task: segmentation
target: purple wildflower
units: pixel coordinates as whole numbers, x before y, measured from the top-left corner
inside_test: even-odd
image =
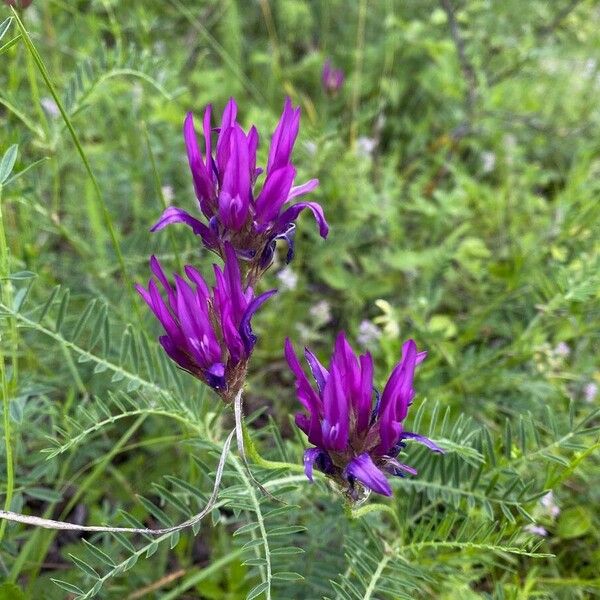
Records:
[[[332,68],[331,60],[327,59],[323,65],[322,74],[322,82],[323,88],[327,94],[336,95],[342,87],[345,78],[344,73],[341,69]]]
[[[147,289],[137,285],[137,290],[163,326],[165,334],[158,339],[169,357],[183,369],[189,372],[216,390],[227,401],[231,401],[243,383],[248,361],[256,341],[250,323],[253,314],[276,290],[269,291],[255,298],[252,288],[243,289],[240,272],[234,248],[226,243],[224,269],[214,265],[215,285],[211,291],[200,273],[189,265],[184,268],[188,281],[176,274],[174,286],[170,284],[157,258],[153,256],[150,262],[152,272],[166,294],[166,301],[162,296],[155,280],[151,278]]]
[[[289,202],[314,190],[318,184],[318,179],[312,179],[302,185],[294,186],[296,170],[290,157],[299,131],[300,108],[293,108],[290,98],[286,99],[282,114],[271,139],[263,186],[258,193],[253,190],[264,169],[256,167],[256,155],[260,137],[254,125],[246,134],[236,120],[238,107],[232,97],[225,107],[215,146],[212,137],[212,106],[208,105],[204,113],[203,126],[205,149],[203,157],[197,140],[192,113],[187,114],[184,125],[184,137],[195,190],[200,209],[209,224],[202,222],[180,208],[168,207],[151,231],[155,231],[173,223],[185,223],[200,237],[207,248],[222,255],[225,243],[230,242],[240,256],[250,260],[258,273],[270,265],[277,238],[288,242],[288,263],[293,255],[293,239],[296,219],[301,211],[307,208],[311,210],[318,224],[320,235],[325,239],[329,229],[321,206],[314,202]]]
[[[413,377],[416,365],[424,360],[426,352],[418,353],[415,342],[409,339],[403,346],[402,359],[393,370],[381,396],[373,388],[373,360],[369,353],[356,357],[343,332],[337,338],[328,371],[309,349],[305,349],[305,356],[317,386],[315,390],[304,373],[290,340],[286,339],[285,354],[288,363],[296,378],[296,395],[308,414],[296,414],[296,423],[314,446],[304,452],[305,473],[311,482],[314,465],[346,489],[348,496],[354,499],[358,498],[357,483],[382,495],[391,495],[392,491],[384,473],[395,475],[417,474],[413,468],[398,461],[397,457],[406,439],[414,439],[436,452],[444,451],[427,438],[418,434],[404,431],[402,425],[414,396]]]

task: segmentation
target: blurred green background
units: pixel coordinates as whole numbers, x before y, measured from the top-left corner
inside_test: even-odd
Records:
[[[445,503],[469,524],[484,519],[506,526],[520,548],[528,520],[506,500],[523,488],[539,494],[521,506],[539,529],[532,536],[552,558],[508,557],[508,552],[434,546],[402,561],[390,558],[394,539],[418,537],[428,525],[420,518],[398,528],[377,512],[356,525],[327,487],[309,487],[299,476],[287,492],[302,509],[282,516],[285,524],[309,528],[286,533],[308,555],[288,557],[304,580],[273,580],[273,598],[565,598],[592,598],[600,593],[598,418],[600,375],[600,4],[594,0],[378,0],[219,0],[68,1],[37,0],[19,14],[31,38],[25,38],[14,19],[0,28],[0,156],[18,144],[16,163],[7,153],[1,195],[3,228],[8,250],[2,250],[2,335],[4,407],[8,406],[15,470],[12,509],[85,523],[116,522],[121,507],[148,524],[152,512],[136,495],[147,494],[179,523],[172,492],[164,492],[164,475],[176,476],[207,495],[214,459],[185,419],[195,420],[221,442],[227,418],[210,395],[167,364],[156,348],[157,325],[132,290],[132,281],[147,282],[151,252],[173,269],[190,262],[208,274],[213,259],[184,227],[148,234],[166,203],[197,210],[180,130],[186,110],[199,116],[209,101],[219,112],[231,95],[238,100],[243,125],[257,124],[262,162],[286,94],[302,107],[301,131],[294,155],[301,181],[316,176],[322,182],[312,197],[323,206],[332,230],[327,242],[320,239],[310,216],[300,218],[295,260],[286,268],[282,254],[261,285],[281,290],[256,318],[257,343],[246,400],[263,453],[300,464],[304,442],[288,419],[298,408],[282,354],[284,337],[312,346],[325,361],[337,331],[344,329],[358,348],[374,353],[379,385],[399,358],[402,341],[411,336],[430,353],[416,379],[422,421],[438,432],[461,422],[451,433],[459,466],[469,444],[486,459],[479,475],[460,465],[451,485],[443,467],[421,470],[424,488],[399,481],[391,505],[401,515],[441,515]],[[112,573],[98,593],[101,598],[244,598],[265,581],[264,557],[249,563],[230,534],[247,508],[240,499],[236,509],[215,511],[197,538],[188,533],[141,556],[126,574]],[[66,598],[81,593],[49,583],[55,577],[86,591],[93,588],[95,575],[74,565],[68,553],[83,557],[86,547],[77,536],[10,526],[0,542],[0,577],[0,598]],[[327,57],[347,74],[343,87],[333,96],[321,89],[321,69]],[[133,552],[121,539],[89,538],[118,564]],[[5,447],[0,450],[0,494],[7,495]],[[92,552],[92,564],[102,573],[113,568]],[[179,486],[174,500],[192,502],[193,493]],[[551,488],[558,511],[538,500]],[[348,541],[340,553],[340,540],[361,540],[366,558]],[[467,417],[486,433],[468,434]],[[55,441],[62,453],[42,454]],[[13,14],[1,5],[0,22]],[[180,421],[160,417],[178,413]]]

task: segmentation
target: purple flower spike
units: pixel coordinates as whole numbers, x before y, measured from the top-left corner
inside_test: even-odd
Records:
[[[337,337],[329,368],[325,368],[310,350],[305,349],[305,356],[317,388],[311,385],[288,338],[285,345],[285,357],[295,377],[297,396],[306,412],[296,414],[296,424],[307,436],[313,447],[306,450],[304,457],[305,473],[312,482],[314,467],[326,474],[344,488],[349,498],[356,500],[361,496],[359,486],[383,495],[391,495],[392,491],[385,474],[401,476],[418,474],[413,468],[399,462],[396,458],[407,439],[419,442],[434,452],[443,453],[442,449],[426,437],[403,430],[403,422],[414,397],[413,378],[416,365],[423,361],[427,353],[417,351],[416,344],[411,339],[404,344],[401,361],[393,370],[380,398],[373,386],[373,362],[370,354],[356,355],[342,332]]]
[[[328,95],[336,95],[342,87],[345,78],[344,73],[341,69],[332,68],[331,60],[327,59],[323,65],[322,76],[322,82],[323,88]]]
[[[216,143],[213,145],[212,108],[209,104],[205,111],[203,121],[203,150],[199,144],[192,114],[187,113],[183,129],[185,144],[195,192],[200,211],[208,223],[203,222],[179,208],[169,207],[150,231],[156,231],[174,223],[182,223],[190,227],[201,239],[204,246],[225,258],[225,245],[230,242],[238,256],[247,258],[258,273],[270,266],[277,239],[284,239],[289,245],[288,260],[293,257],[293,234],[295,222],[301,212],[306,208],[312,212],[317,222],[320,235],[326,239],[329,229],[322,208],[315,202],[293,202],[297,198],[310,193],[318,186],[318,179],[313,179],[295,186],[296,169],[292,162],[292,152],[299,132],[300,108],[294,108],[291,101],[287,98],[279,121],[272,136],[266,168],[257,168],[256,162],[259,134],[253,125],[246,134],[237,121],[238,108],[234,100],[230,99],[223,112]],[[264,171],[264,181],[257,186],[257,180]]]
[[[227,401],[232,400],[243,381],[248,361],[256,341],[249,322],[256,311],[277,290],[272,290],[255,298],[251,287],[244,290],[235,251],[228,242],[224,247],[225,263],[223,270],[214,264],[215,286],[211,291],[200,273],[189,265],[184,268],[187,280],[176,274],[173,285],[169,282],[159,262],[155,257],[151,257],[151,269],[156,279],[151,279],[146,289],[139,285],[135,287],[162,325],[165,333],[159,340],[169,357],[183,369],[189,372],[213,388]],[[166,301],[160,293],[158,283],[163,289]]]

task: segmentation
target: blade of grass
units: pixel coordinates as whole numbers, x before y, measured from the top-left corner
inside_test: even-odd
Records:
[[[163,191],[153,150],[150,142],[149,135],[146,123],[143,123],[143,129],[148,152],[150,159],[156,190],[162,205],[163,211],[169,207]],[[171,227],[166,230],[176,259],[177,270],[181,273],[183,272],[183,264],[180,254],[177,249],[174,234]]]

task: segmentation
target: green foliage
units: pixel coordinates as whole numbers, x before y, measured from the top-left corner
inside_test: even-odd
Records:
[[[483,2],[478,0],[403,2],[260,0],[250,8],[240,0],[92,2],[35,2],[16,16],[2,4],[0,19],[0,297],[3,443],[0,452],[0,496],[7,509],[85,524],[158,527],[185,521],[207,504],[220,451],[233,421],[229,410],[167,359],[156,341],[157,327],[133,293],[131,282],[149,279],[148,255],[155,254],[173,270],[189,262],[208,274],[212,259],[185,228],[154,236],[147,231],[168,201],[192,211],[196,206],[180,133],[184,112],[212,102],[219,111],[230,94],[237,96],[243,122],[271,131],[286,93],[303,106],[302,127],[295,153],[300,178],[320,177],[315,199],[323,205],[332,231],[323,243],[309,218],[300,220],[295,260],[285,271],[281,256],[263,285],[282,289],[256,319],[257,343],[245,399],[251,440],[263,457],[255,455],[252,473],[282,503],[260,494],[234,451],[227,460],[222,488],[210,517],[188,530],[157,537],[117,534],[80,535],[4,524],[0,530],[0,598],[40,598],[371,599],[584,599],[598,596],[599,522],[598,410],[600,305],[599,15],[595,3],[584,0]],[[403,339],[412,337],[429,352],[416,377],[417,396],[406,427],[432,437],[447,453],[439,457],[410,442],[404,451],[419,475],[394,480],[392,499],[370,497],[362,506],[348,507],[323,476],[308,484],[300,460],[307,443],[288,416],[299,409],[281,352],[285,335],[311,346],[324,360],[339,329],[374,355],[379,385],[397,361]],[[339,96],[327,98],[320,88],[320,69],[326,56],[347,73]],[[264,134],[259,153],[264,161],[268,139]]]

